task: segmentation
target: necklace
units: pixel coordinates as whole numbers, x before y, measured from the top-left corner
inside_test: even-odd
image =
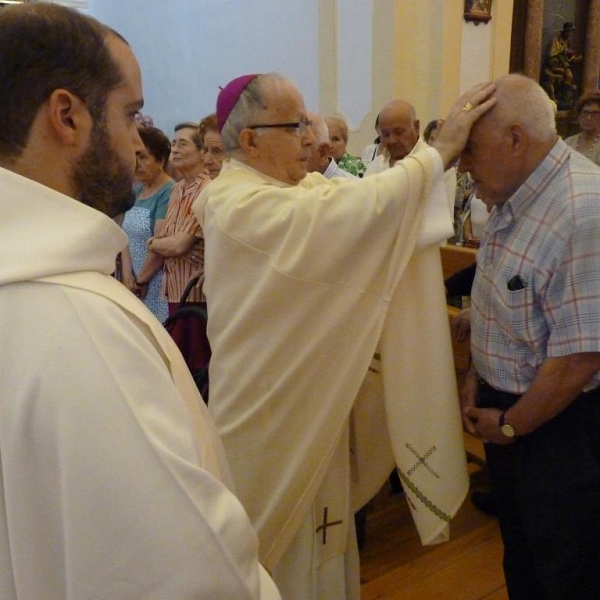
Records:
[[[600,131],[595,136],[591,146],[586,153],[582,150],[579,150],[579,146],[582,139],[582,133],[579,134],[574,149],[585,155],[588,158],[590,158],[595,147],[597,143],[600,138]]]

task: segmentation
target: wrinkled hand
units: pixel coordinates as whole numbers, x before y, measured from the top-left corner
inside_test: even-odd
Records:
[[[193,247],[188,253],[187,257],[198,269],[198,271],[202,270],[204,263],[204,254],[203,250],[196,247]]]
[[[464,418],[471,422],[476,435],[481,438],[484,442],[489,442],[501,445],[506,445],[515,443],[515,439],[506,437],[501,431],[499,425],[499,421],[502,411],[494,408],[484,408],[466,407],[463,412]]]
[[[138,284],[135,277],[132,273],[127,275],[123,275],[122,279],[122,283],[136,296],[142,300],[144,300],[147,294],[148,290],[148,284]]]
[[[149,286],[149,284],[141,284],[143,285],[138,285],[138,292],[136,295],[143,301],[146,297],[148,292]]]
[[[463,423],[466,430],[470,433],[478,437],[484,442],[489,443],[489,442],[503,445],[514,443],[516,440],[506,437],[501,431],[499,425],[499,421],[502,411],[494,408],[476,408],[479,384],[478,375],[474,368],[471,368],[466,375],[465,383],[461,392],[460,399]]]
[[[496,98],[490,96],[495,90],[495,85],[490,82],[483,82],[473,87],[459,98],[452,107],[433,145],[440,153],[446,169],[450,167],[459,156],[466,144],[472,125],[496,103]]]
[[[451,332],[452,338],[456,341],[464,341],[468,339],[470,335],[470,308],[466,308],[459,312],[454,318],[451,323]]]
[[[479,386],[477,373],[472,367],[466,374],[465,382],[460,394],[461,414],[462,412],[463,425],[468,432],[474,435],[479,435],[475,427],[475,423],[471,418],[467,416],[467,410],[476,407]]]
[[[124,286],[137,296],[139,296],[139,287],[136,282],[134,276],[130,274],[122,274],[122,282]]]

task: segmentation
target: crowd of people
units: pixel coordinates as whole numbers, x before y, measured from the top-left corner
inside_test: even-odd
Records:
[[[3,599],[180,598],[240,598],[274,600],[359,600],[359,564],[354,516],[394,471],[398,475],[423,544],[448,540],[450,523],[469,491],[462,427],[483,439],[504,546],[504,570],[510,599],[589,600],[599,598],[600,396],[600,169],[592,161],[600,128],[600,95],[583,95],[579,108],[581,135],[565,142],[557,136],[554,105],[537,82],[517,74],[474,86],[421,134],[416,108],[401,98],[383,105],[376,121],[377,140],[359,159],[347,152],[348,128],[343,119],[309,113],[294,82],[276,73],[241,75],[220,89],[214,115],[176,125],[172,141],[142,113],[141,69],[122,36],[86,15],[53,4],[37,3],[4,8],[0,13],[0,182],[3,213],[0,240],[0,340],[7,351],[0,366],[0,524],[0,587]],[[471,291],[471,367],[458,400],[438,247],[452,237],[457,190],[481,200],[487,211]],[[166,331],[160,322],[177,311],[184,289],[197,278],[187,302],[207,312],[209,318]],[[206,407],[189,372],[210,361],[210,399]]]

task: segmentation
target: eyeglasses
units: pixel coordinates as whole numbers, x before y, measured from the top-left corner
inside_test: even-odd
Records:
[[[585,109],[581,111],[580,116],[584,118],[589,117],[598,118],[600,115],[600,110],[587,110]]]
[[[252,125],[246,128],[249,129],[277,128],[295,129],[297,135],[301,137],[305,135],[307,128],[313,124],[312,120],[304,119],[299,120],[301,121],[296,122]]]

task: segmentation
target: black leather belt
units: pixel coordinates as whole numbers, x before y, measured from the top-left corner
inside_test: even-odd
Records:
[[[490,385],[488,382],[481,378],[479,378],[479,395],[478,406],[483,407],[491,407],[506,410],[515,404],[521,396],[521,394],[516,394],[499,390]]]
[[[480,406],[497,407],[506,410],[518,401],[522,394],[516,394],[499,390],[495,388],[482,378],[480,376],[478,379],[479,386]],[[600,397],[600,385],[590,390],[581,393],[580,396],[585,397]]]

